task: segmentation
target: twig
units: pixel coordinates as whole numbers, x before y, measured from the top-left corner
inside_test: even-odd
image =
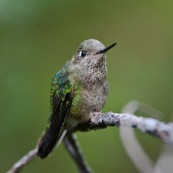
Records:
[[[81,149],[78,142],[76,135],[74,133],[71,133],[67,134],[63,141],[66,148],[69,153],[77,165],[79,169],[80,172],[83,173],[92,173],[92,171],[90,167],[88,165],[84,157]]]
[[[131,159],[136,168],[142,173],[152,173],[155,167],[153,162],[148,156],[138,141],[135,134],[134,129],[129,129],[121,127],[120,130],[120,134],[123,145],[127,153]],[[148,114],[156,114],[157,116],[162,114],[160,112],[154,109],[149,107],[134,100],[132,101],[131,101],[125,105],[122,111],[123,113],[128,112],[133,114],[137,111],[144,112]],[[162,172],[158,166],[157,169],[157,173],[161,173]]]
[[[114,113],[110,112],[104,113],[100,112],[96,112],[93,116],[94,118],[91,119],[91,121],[81,124],[73,130],[89,131],[87,130],[95,130],[107,127],[108,126],[118,126],[116,127],[122,126],[136,128],[142,132],[145,133],[158,137],[166,143],[168,143],[173,144],[173,123],[169,123],[167,124],[158,120],[151,118],[138,117],[138,116],[131,114],[126,113],[122,114]],[[8,172],[9,173],[18,173],[24,165],[28,164],[31,161],[37,156],[37,146],[36,148],[32,150],[15,164]]]
[[[127,113],[121,114],[110,112],[106,112],[108,113],[96,113],[92,119],[89,127],[91,129],[97,129],[104,128],[110,126],[115,126],[119,127],[122,126],[136,128],[142,132],[145,133],[155,136],[159,138],[166,143],[172,144],[173,146],[173,123],[165,123],[155,119],[151,118],[138,117],[138,116],[131,114]]]
[[[164,173],[168,173],[172,172],[173,168],[173,164],[172,160],[173,156],[173,146],[168,145],[164,145],[163,149],[162,150],[153,170],[153,173],[158,173],[158,168],[160,171],[160,167],[162,169]]]
[[[37,155],[37,148],[34,149],[30,151],[17,162],[13,165],[13,167],[6,173],[16,173],[20,172],[20,171],[23,167],[25,165],[32,161]]]
[[[161,153],[155,165],[154,173],[157,173],[158,167],[161,167],[164,173],[168,173],[172,170],[173,170],[172,158],[173,156],[173,146],[168,145],[164,145]],[[172,110],[171,115],[172,115],[171,119],[173,120],[173,91],[171,95],[172,96],[171,98]]]
[[[154,163],[153,162],[148,156],[145,152],[141,145],[138,142],[133,129],[129,129],[121,127],[120,130],[121,139],[124,147],[127,153],[134,165],[140,173],[152,173],[154,167]]]

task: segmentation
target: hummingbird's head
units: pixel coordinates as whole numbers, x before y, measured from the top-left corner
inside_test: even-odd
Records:
[[[78,65],[79,64],[83,66],[94,65],[99,64],[105,62],[106,54],[105,54],[108,50],[114,46],[115,46],[116,43],[112,44],[112,45],[106,48],[102,43],[95,39],[88,39],[81,43],[73,57],[72,60],[73,63]]]
[[[73,56],[71,62],[72,66],[71,67],[71,71],[73,71],[76,75],[78,77],[85,78],[89,78],[93,81],[96,79],[100,81],[102,79],[106,77],[106,55],[105,53],[114,46],[115,46],[116,43],[113,44],[108,47],[105,47],[102,43],[95,39],[89,39],[87,40],[86,40],[80,44],[76,52]]]

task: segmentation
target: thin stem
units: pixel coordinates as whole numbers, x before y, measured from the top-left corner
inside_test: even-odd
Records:
[[[23,167],[25,165],[32,161],[37,155],[37,148],[34,149],[30,151],[17,162],[13,165],[13,167],[6,173],[16,173],[20,172],[20,171]]]
[[[64,139],[64,144],[67,150],[71,156],[74,160],[78,167],[81,173],[92,173],[92,172],[88,165],[87,164],[86,160],[85,160],[81,150],[78,142],[77,139],[76,135],[72,133],[71,133],[67,135],[66,136]]]

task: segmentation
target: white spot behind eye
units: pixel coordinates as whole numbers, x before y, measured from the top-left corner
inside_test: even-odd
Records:
[[[82,52],[82,51],[80,51],[79,54],[80,57]]]

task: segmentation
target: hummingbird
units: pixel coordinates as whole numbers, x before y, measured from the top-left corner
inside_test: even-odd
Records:
[[[105,104],[109,93],[109,87],[107,79],[106,55],[105,53],[110,49],[116,45],[116,42],[106,48],[100,41],[94,39],[89,39],[82,42],[77,49],[77,50],[70,60],[63,66],[61,70],[57,72],[53,78],[51,85],[50,100],[50,115],[49,119],[48,124],[43,134],[38,143],[38,150],[37,154],[40,158],[44,158],[49,155],[56,145],[61,142],[64,137],[69,133],[73,133],[75,128],[85,123],[90,121],[96,113],[101,111]]]

